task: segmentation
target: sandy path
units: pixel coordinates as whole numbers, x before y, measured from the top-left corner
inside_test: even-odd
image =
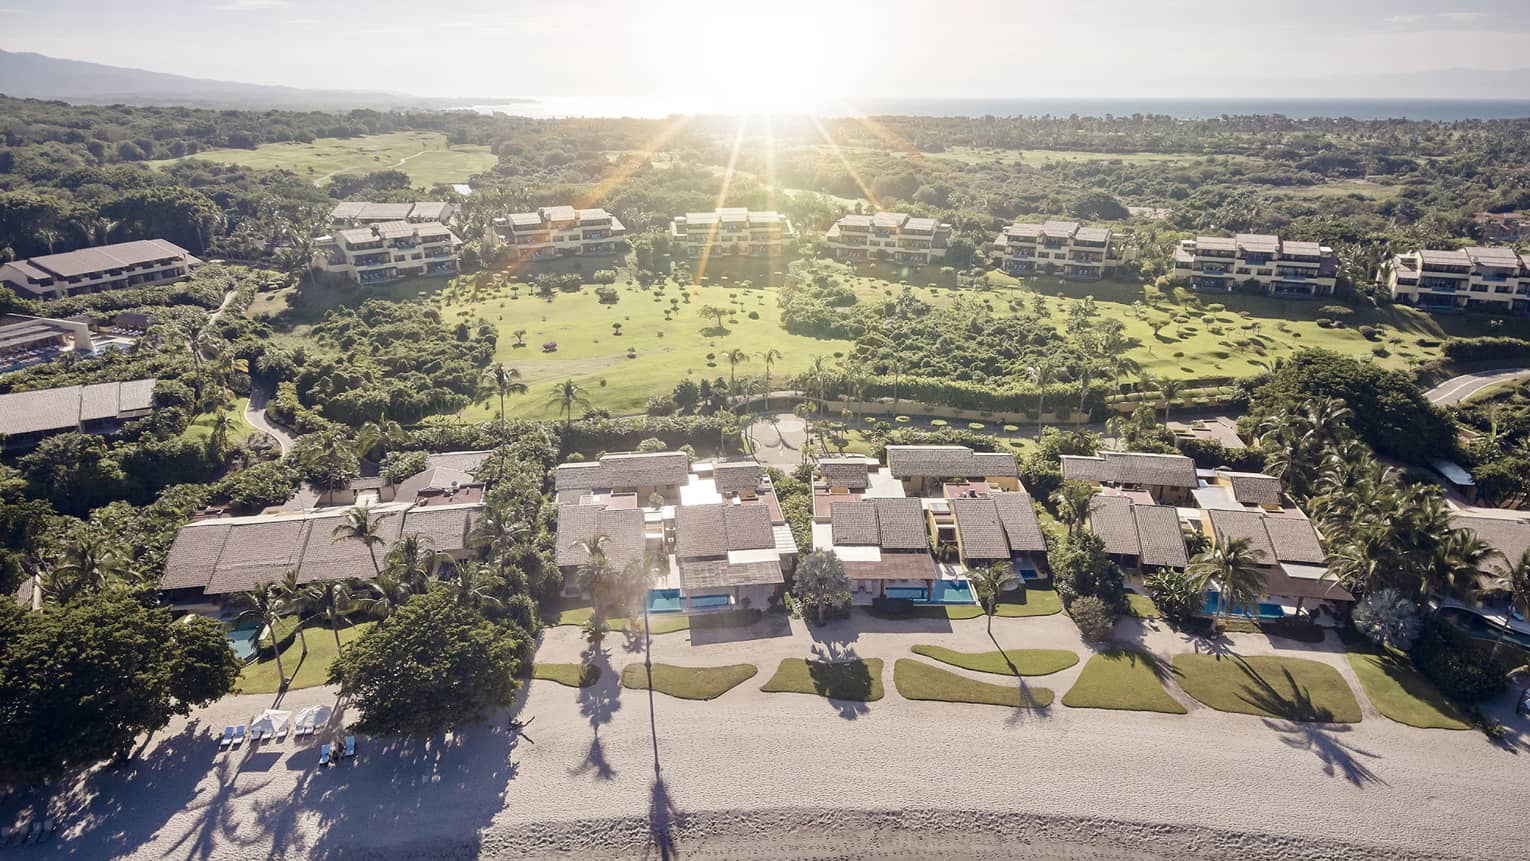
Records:
[[[855,653],[892,660],[920,641],[971,651],[989,647],[981,621],[880,623],[864,618],[832,628],[818,641],[797,621],[777,636],[693,645],[687,632],[654,638],[654,659],[697,666],[745,661],[760,665],[762,675],[708,704],[653,697],[620,689],[612,673],[584,692],[536,681],[521,698],[535,744],[516,743],[497,725],[419,742],[364,741],[359,762],[320,772],[315,744],[286,744],[219,756],[210,733],[267,705],[269,697],[231,698],[172,728],[127,770],[99,772],[54,805],[70,836],[45,850],[85,858],[518,857],[570,851],[579,857],[814,858],[1459,858],[1516,857],[1523,844],[1506,826],[1522,820],[1530,770],[1523,757],[1488,744],[1479,733],[1410,729],[1368,713],[1354,726],[1300,725],[1194,708],[1187,717],[1054,708],[1039,712],[902,700],[885,669],[886,699],[865,705],[757,690],[781,657]],[[1083,647],[1068,620],[1047,618],[996,621],[995,631],[1004,646]],[[1343,655],[1249,635],[1235,638],[1239,652],[1299,655],[1341,666]],[[1167,631],[1142,631],[1128,621],[1120,633],[1158,652],[1188,651],[1194,645]],[[582,647],[572,627],[546,632],[542,660],[576,660]],[[1083,665],[1034,682],[1065,692]],[[617,666],[642,658],[613,637],[610,661]],[[294,709],[333,695],[319,688],[288,696]]]

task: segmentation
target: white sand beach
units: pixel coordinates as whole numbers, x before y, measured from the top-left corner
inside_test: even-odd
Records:
[[[814,635],[798,620],[779,635],[743,638],[736,632],[682,632],[653,638],[654,660],[685,665],[757,664],[761,674],[712,702],[680,701],[621,688],[615,671],[587,690],[534,681],[523,693],[518,710],[534,743],[513,740],[503,721],[428,740],[361,740],[360,757],[333,769],[317,769],[318,743],[291,741],[218,753],[213,733],[272,704],[270,696],[230,698],[168,728],[132,764],[98,770],[53,803],[61,835],[46,846],[20,849],[17,857],[152,859],[635,857],[745,858],[1324,859],[1499,858],[1523,856],[1524,800],[1530,792],[1529,726],[1516,722],[1513,746],[1494,746],[1476,731],[1417,730],[1387,720],[1370,706],[1334,641],[1319,647],[1234,634],[1239,653],[1306,656],[1340,668],[1361,701],[1365,719],[1354,725],[1299,724],[1217,712],[1174,692],[1191,710],[1183,716],[1051,707],[1040,711],[906,701],[894,689],[891,662],[922,641],[971,652],[991,649],[982,622],[881,622],[859,615]],[[885,699],[870,703],[833,702],[816,696],[758,691],[781,658],[850,655],[884,658]],[[1005,648],[1066,647],[1088,655],[1069,619],[996,619],[994,632]],[[1195,641],[1126,621],[1120,639],[1162,655],[1195,650]],[[576,628],[546,631],[539,659],[576,662],[583,647]],[[1029,682],[1064,694],[1083,663]],[[333,690],[314,689],[290,693],[283,708],[333,701]],[[616,635],[607,643],[614,667],[643,660]]]

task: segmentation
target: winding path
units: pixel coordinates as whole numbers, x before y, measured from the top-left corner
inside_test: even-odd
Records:
[[[1431,403],[1443,405],[1457,404],[1483,389],[1500,382],[1530,377],[1530,368],[1510,368],[1464,374],[1445,381],[1427,391],[1426,396]]]
[[[266,414],[266,406],[272,394],[263,383],[251,377],[251,395],[245,410],[244,418],[250,425],[272,437],[276,442],[283,456],[292,449],[296,438],[286,429],[270,420]]]

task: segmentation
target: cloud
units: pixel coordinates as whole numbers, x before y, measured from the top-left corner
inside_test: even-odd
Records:
[[[289,0],[229,0],[229,2],[212,7],[216,10],[242,12],[264,10],[289,7],[293,4]]]
[[[1390,16],[1384,19],[1386,23],[1402,27],[1438,25],[1443,24],[1471,24],[1487,17],[1486,13],[1478,11],[1450,11],[1428,14],[1407,14]]]
[[[1486,17],[1486,13],[1471,11],[1439,12],[1439,17],[1458,22],[1468,22],[1477,20]]]

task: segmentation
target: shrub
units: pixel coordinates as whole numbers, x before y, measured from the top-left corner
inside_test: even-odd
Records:
[[[1149,575],[1145,581],[1148,593],[1163,618],[1172,626],[1178,628],[1197,615],[1203,608],[1202,592],[1191,577],[1182,571],[1164,568]]]
[[[1376,327],[1368,325],[1361,325],[1358,330],[1362,336],[1369,340],[1375,341],[1379,340],[1384,334],[1382,330]]]
[[[1405,651],[1412,646],[1420,631],[1420,622],[1416,605],[1395,589],[1384,588],[1366,595],[1355,606],[1352,615],[1354,627],[1372,641],[1382,646]]]
[[[1322,306],[1318,309],[1318,313],[1327,317],[1338,318],[1348,317],[1354,313],[1353,309],[1346,306],[1329,304]]]
[[[1338,322],[1331,318],[1325,317],[1320,317],[1315,320],[1316,325],[1325,329],[1334,328],[1340,325]]]
[[[1094,596],[1085,596],[1075,600],[1068,612],[1086,641],[1097,643],[1107,642],[1112,638],[1117,615],[1106,606],[1104,602]]]
[[[1465,703],[1474,703],[1492,698],[1502,691],[1506,683],[1504,670],[1492,661],[1488,649],[1474,642],[1466,634],[1431,616],[1426,620],[1410,654],[1419,668],[1446,697]]]

